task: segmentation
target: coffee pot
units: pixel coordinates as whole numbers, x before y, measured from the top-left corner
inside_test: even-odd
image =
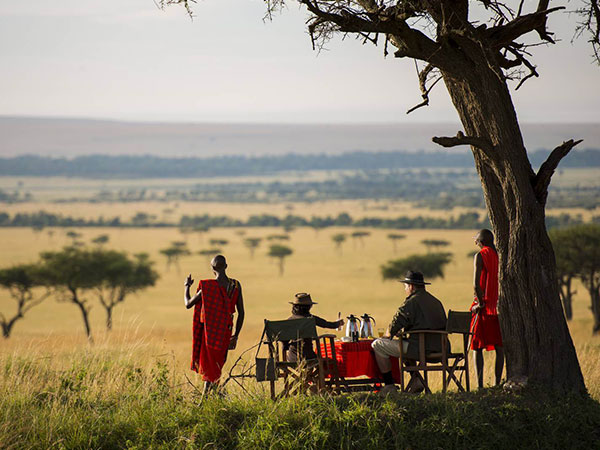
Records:
[[[351,338],[352,342],[357,342],[359,338],[359,329],[358,318],[351,313],[347,318],[346,332],[345,335],[350,338]]]
[[[374,336],[373,325],[376,323],[373,317],[366,313],[360,317],[361,323],[360,321],[360,325],[359,334],[360,338],[368,338]]]

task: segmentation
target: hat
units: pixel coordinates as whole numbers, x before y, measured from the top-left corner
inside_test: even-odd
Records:
[[[295,295],[295,301],[293,302],[289,302],[290,304],[297,305],[309,305],[318,304],[314,302],[313,302],[309,293],[298,293],[296,294]]]
[[[422,286],[432,284],[424,281],[423,273],[416,271],[408,271],[405,276],[405,280],[397,280],[400,282],[408,284],[418,285]]]

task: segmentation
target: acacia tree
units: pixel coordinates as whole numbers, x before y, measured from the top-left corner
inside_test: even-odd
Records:
[[[558,272],[560,284],[568,282],[568,289],[569,301],[574,293],[570,293],[570,283],[573,277],[579,277],[590,294],[591,310],[594,318],[593,329],[594,334],[600,332],[600,224],[583,224],[568,228],[557,230],[552,230],[551,234],[556,250]],[[565,288],[562,289],[564,297]]]
[[[8,268],[0,269],[0,286],[8,290],[12,299],[16,301],[16,311],[10,318],[0,312],[0,324],[2,328],[2,333],[4,338],[9,338],[13,327],[18,320],[22,319],[29,310],[40,303],[48,297],[49,293],[47,290],[40,295],[34,295],[34,289],[43,285],[40,279],[37,266],[32,264],[19,264]]]
[[[364,247],[364,237],[370,236],[371,233],[366,231],[356,231],[351,233],[351,236],[355,245],[356,241],[358,241],[359,242],[361,247]]]
[[[574,253],[569,241],[570,229],[552,229],[549,234],[554,248],[556,258],[557,274],[559,286],[559,292],[567,320],[571,320],[573,315],[572,306],[572,301],[576,291],[573,290],[572,283],[575,278],[577,278],[578,266],[577,258]]]
[[[154,285],[159,276],[152,268],[153,263],[149,259],[148,255],[144,253],[136,255],[134,259],[130,259],[124,252],[97,250],[92,253],[93,262],[95,266],[94,270],[97,281],[94,288],[98,298],[106,313],[106,324],[107,330],[112,330],[112,319],[114,307],[125,300],[127,296]]]
[[[261,244],[262,238],[254,237],[251,237],[244,239],[244,244],[249,250],[251,259],[253,259],[256,248]]]
[[[406,236],[403,234],[393,233],[387,234],[387,238],[391,240],[392,242],[393,248],[393,252],[396,253],[397,251],[397,241],[404,239]]]
[[[453,259],[450,253],[429,253],[424,255],[411,255],[405,258],[389,261],[385,264],[381,266],[381,271],[383,280],[404,278],[405,274],[410,270],[420,271],[426,279],[443,278],[445,266]]]
[[[53,252],[41,252],[40,278],[44,284],[57,292],[59,301],[72,302],[80,311],[84,324],[85,331],[88,338],[92,342],[92,337],[89,317],[90,305],[85,293],[98,284],[98,278],[94,272],[96,268],[91,251],[75,247],[66,247],[62,250]]]
[[[428,252],[429,252],[433,249],[431,248],[445,247],[450,245],[450,242],[445,240],[433,239],[426,239],[421,241],[422,244],[426,246]]]
[[[185,242],[181,241],[173,241],[169,247],[160,250],[160,253],[164,255],[167,259],[166,266],[166,270],[168,271],[172,263],[175,265],[178,271],[180,271],[179,262],[179,257],[190,255],[190,251],[189,251]]]
[[[338,233],[332,236],[331,237],[331,238],[334,243],[335,248],[339,253],[341,256],[342,252],[342,245],[346,240],[346,234],[344,233]]]
[[[279,271],[281,277],[284,273],[284,262],[285,258],[293,253],[292,249],[286,246],[278,244],[274,244],[270,246],[268,256],[272,257],[279,260]]]
[[[532,10],[525,1],[448,0],[297,0],[311,14],[306,24],[314,46],[319,46],[335,35],[354,34],[365,42],[384,42],[384,55],[388,54],[389,45],[395,47],[394,57],[420,60],[419,85],[424,100],[409,111],[428,105],[430,91],[438,81],[443,80],[463,127],[455,137],[434,137],[433,141],[445,147],[470,145],[481,182],[488,212],[497,239],[499,263],[501,324],[509,378],[526,377],[530,381],[563,390],[585,391],[583,377],[563,313],[558,291],[553,250],[545,226],[545,208],[550,180],[561,159],[580,141],[570,140],[556,147],[536,173],[530,164],[507,82],[521,74],[518,90],[522,82],[538,74],[529,57],[532,42],[524,40],[534,36],[538,43],[554,43],[551,32],[547,31],[547,15],[565,7],[550,7],[550,0],[539,0]],[[600,32],[598,25],[599,8],[597,0],[584,1],[580,12],[585,15],[581,30],[591,30],[590,39],[599,60]],[[268,13],[284,7],[285,0],[267,0]],[[190,13],[189,0],[161,0],[161,4],[183,3]]]

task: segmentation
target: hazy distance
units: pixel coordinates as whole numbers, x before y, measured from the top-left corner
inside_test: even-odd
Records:
[[[431,136],[455,135],[461,125],[448,123],[398,124],[251,124],[128,122],[81,119],[58,119],[15,117],[0,117],[0,157],[12,157],[27,154],[61,157],[95,154],[118,155],[139,155],[148,154],[167,157],[207,157],[223,155],[260,155],[294,153],[339,153],[353,151],[392,151],[397,150],[418,151],[440,150],[439,146],[431,142]],[[551,149],[570,138],[585,139],[578,149],[591,148],[600,149],[600,124],[546,124],[524,123],[522,129],[528,150]],[[447,151],[462,151],[457,148]]]

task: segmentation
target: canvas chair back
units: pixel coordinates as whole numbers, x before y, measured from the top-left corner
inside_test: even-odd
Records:
[[[265,320],[265,326],[264,330],[265,336],[269,342],[286,341],[310,338],[311,339],[317,339],[318,337],[315,319],[311,317],[312,318],[307,318],[273,321]]]

